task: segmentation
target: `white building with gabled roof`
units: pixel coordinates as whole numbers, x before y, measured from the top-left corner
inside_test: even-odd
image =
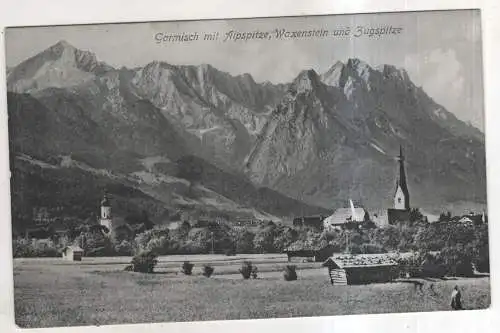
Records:
[[[323,220],[323,224],[324,230],[339,230],[345,227],[349,223],[361,223],[369,219],[369,214],[364,208],[360,207],[354,207],[352,200],[348,200],[350,201],[350,208],[341,208],[337,209],[334,213]]]

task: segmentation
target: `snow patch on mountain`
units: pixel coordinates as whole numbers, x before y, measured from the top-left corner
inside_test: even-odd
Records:
[[[40,167],[46,169],[59,169],[60,167],[56,165],[54,165],[35,159],[30,156],[23,154],[19,154],[19,155],[15,157],[18,159]]]
[[[145,170],[151,171],[151,170],[156,164],[161,163],[170,163],[171,161],[167,157],[163,156],[149,156],[151,157],[147,157],[140,160],[140,163],[147,169]]]
[[[188,131],[193,134],[197,136],[200,140],[202,140],[206,134],[213,132],[222,131],[224,127],[220,126],[214,126],[214,127],[198,129],[189,129]],[[229,139],[229,136],[225,135],[226,139]]]
[[[143,183],[150,185],[158,185],[163,183],[168,184],[172,184],[179,183],[184,185],[189,186],[189,181],[183,179],[165,175],[146,171],[138,171],[131,174],[138,182]]]
[[[370,143],[370,145],[378,151],[383,154],[386,154],[386,152],[381,148],[375,144],[374,143]]]

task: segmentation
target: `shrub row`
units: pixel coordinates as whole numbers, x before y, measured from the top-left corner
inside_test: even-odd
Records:
[[[435,255],[427,253],[416,255],[410,258],[402,259],[398,261],[402,273],[411,277],[429,277],[440,278],[446,276],[456,276],[469,277],[474,275],[474,262],[471,254],[462,247],[445,247],[439,254]]]
[[[146,273],[153,273],[154,267],[158,264],[157,255],[150,251],[148,252],[143,252],[133,257],[131,264],[124,268],[126,271],[130,271]],[[257,267],[249,261],[244,261],[239,271],[244,279],[257,278]],[[284,279],[287,281],[292,281],[297,280],[296,265],[286,265],[284,273]],[[192,275],[193,266],[195,265],[186,260],[181,267],[182,272],[186,275]],[[208,278],[213,274],[214,268],[209,265],[204,265],[202,275]]]

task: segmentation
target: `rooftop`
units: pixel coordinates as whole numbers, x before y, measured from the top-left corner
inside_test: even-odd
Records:
[[[363,222],[366,212],[364,208],[358,208],[360,207],[354,209],[354,216],[353,216],[351,208],[340,208],[336,210],[333,214],[327,217],[324,221],[325,225],[343,225],[349,220],[360,222]]]
[[[329,258],[322,265],[326,267],[331,266],[336,266],[340,268],[363,267],[395,266],[398,264],[394,259],[392,254],[367,254],[353,255],[347,254],[345,255],[336,255]]]
[[[68,246],[64,248],[64,251],[71,250],[75,252],[83,252],[83,249],[78,246]]]
[[[294,251],[318,251],[328,246],[328,243],[325,241],[316,241],[308,240],[306,241],[302,240],[298,240],[294,242],[284,250],[285,252]]]

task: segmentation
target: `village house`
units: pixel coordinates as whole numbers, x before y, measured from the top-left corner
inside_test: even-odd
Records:
[[[69,261],[81,261],[83,256],[83,249],[78,246],[68,246],[63,249],[62,254],[62,258]]]
[[[236,220],[236,221],[235,225],[240,226],[246,226],[250,225],[254,226],[259,224],[261,221],[252,217],[238,217]]]
[[[37,207],[33,209],[33,224],[36,226],[46,226],[52,224],[55,220],[55,219],[49,212],[48,208],[46,207]]]
[[[486,217],[484,213],[478,214],[473,213],[475,212],[470,212],[469,214],[460,216],[462,217],[457,221],[460,223],[474,225],[478,225],[486,222]]]
[[[487,222],[487,218],[484,213],[482,214],[475,214],[471,212],[471,213],[463,215],[455,216],[451,216],[451,212],[448,216],[441,214],[441,216],[438,220],[433,222],[434,223],[445,224],[457,224],[473,226],[474,225],[479,225],[483,223]]]
[[[58,207],[49,211],[49,208],[45,207],[35,207],[32,211],[32,215],[31,222],[24,228],[23,232],[26,239],[33,238],[47,238],[53,235],[54,231],[54,227],[57,227],[57,231],[61,233],[60,223],[59,219],[53,216],[54,211],[57,214],[62,208]],[[22,233],[17,230],[13,230],[14,233],[20,236]]]
[[[213,229],[218,228],[220,224],[217,221],[208,219],[200,219],[191,227],[196,228],[206,228]]]
[[[345,229],[348,228],[356,228],[361,224],[369,220],[369,215],[367,211],[363,208],[359,207],[355,208],[351,199],[350,202],[351,208],[341,208],[337,209],[334,213],[323,220],[323,228],[328,231]]]
[[[171,222],[167,224],[167,228],[172,231],[175,230],[180,229],[183,224],[183,222],[177,221],[173,222]]]
[[[366,254],[358,255],[344,254],[330,257],[323,263],[323,267],[327,267],[330,279],[331,285],[348,285],[359,284],[380,283],[389,282],[398,277],[398,264],[390,255],[380,254]]]
[[[377,210],[370,210],[370,219],[376,226],[380,228],[388,226],[389,224],[388,214],[387,209],[379,209]]]
[[[462,217],[458,220],[458,224],[459,223],[466,225],[473,225],[474,223],[472,219],[470,219],[472,218],[468,216],[464,216]]]
[[[317,216],[307,216],[297,217],[293,219],[293,226],[296,227],[310,227],[320,231],[323,229],[323,223],[324,217],[321,215]]]

